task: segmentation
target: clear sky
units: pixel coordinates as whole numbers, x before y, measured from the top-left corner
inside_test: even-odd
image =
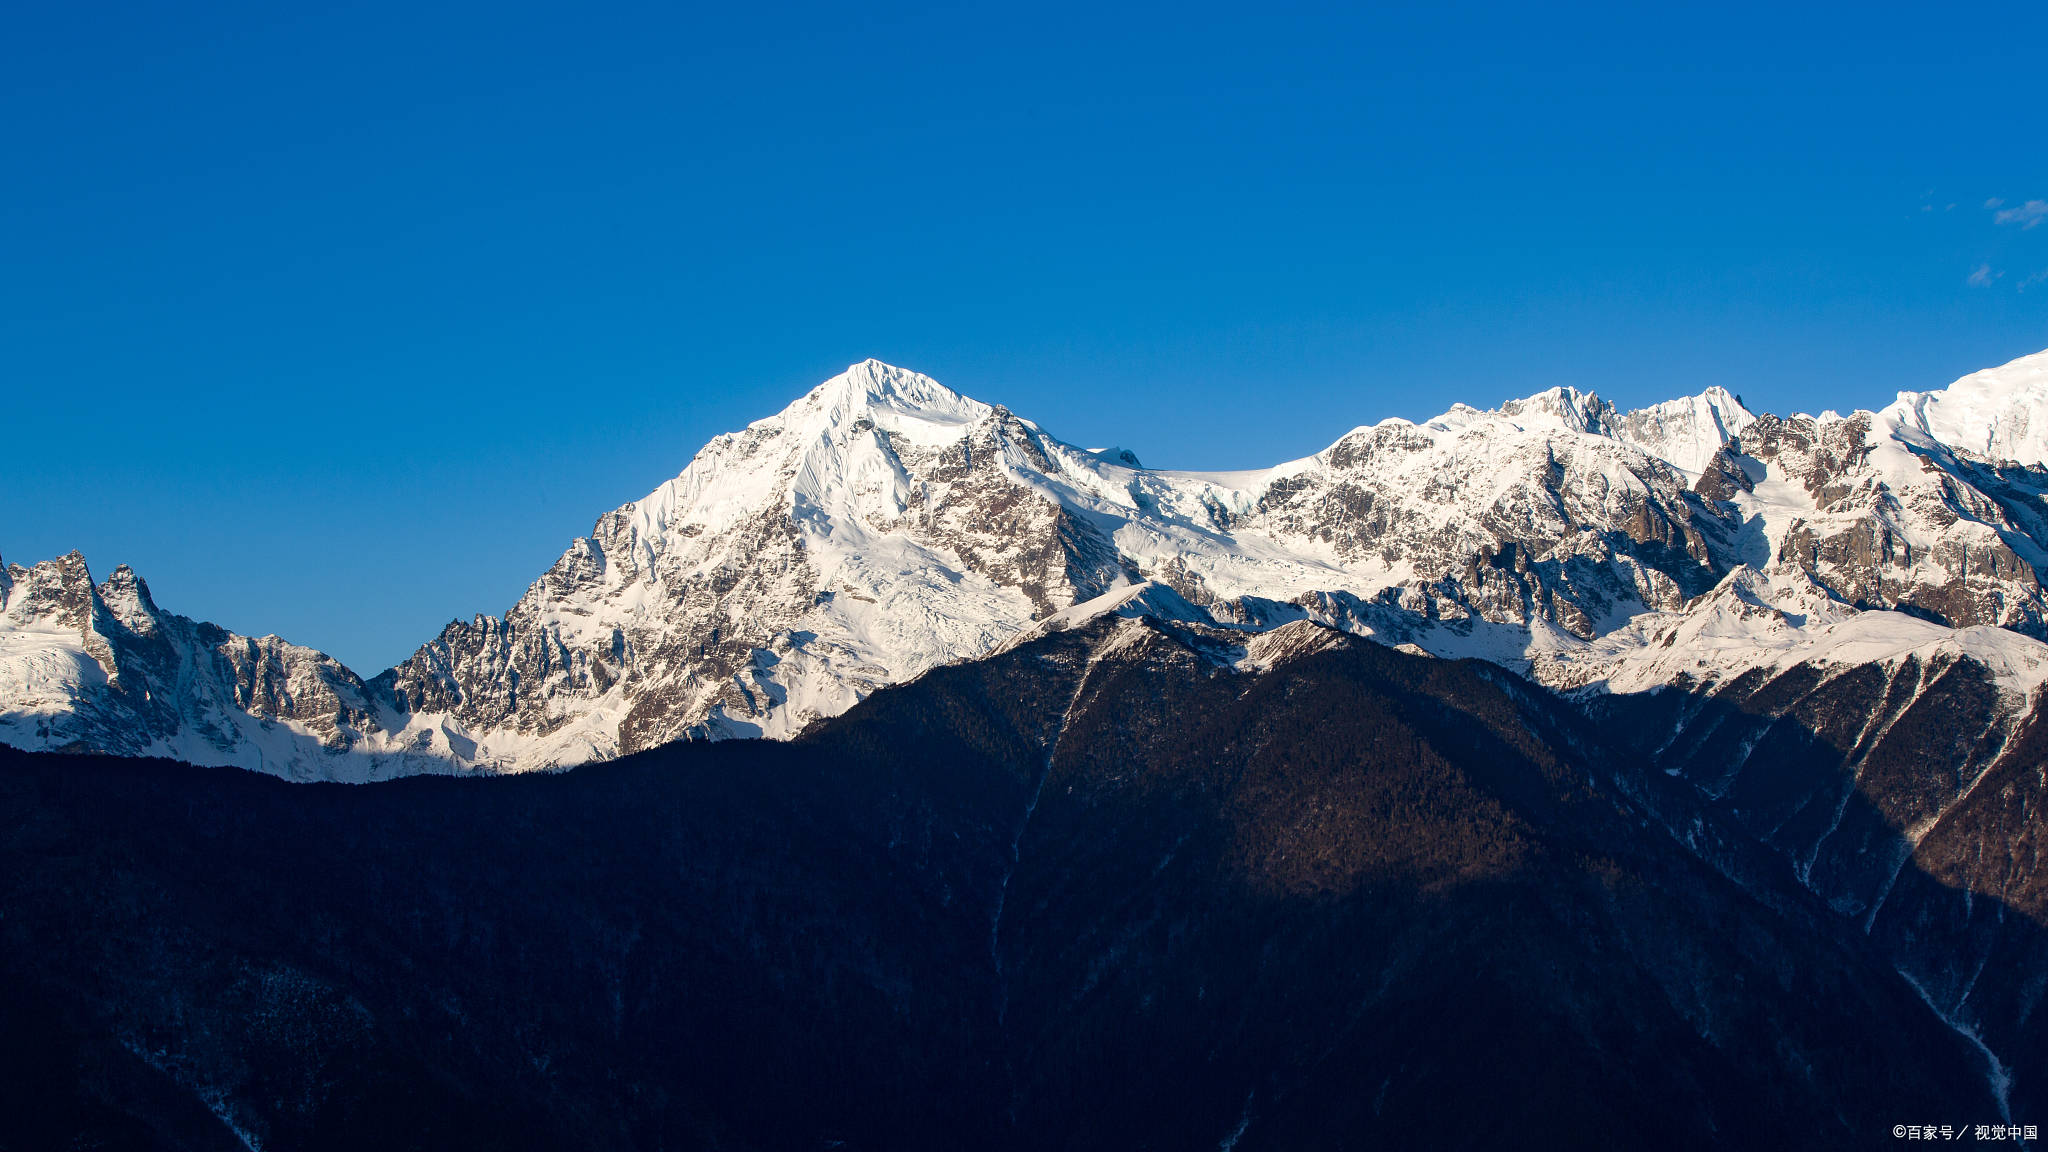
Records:
[[[83,548],[97,573],[133,563],[169,609],[327,649],[369,676],[459,616],[501,611],[599,514],[666,480],[712,435],[770,413],[845,364],[873,355],[1014,408],[1068,441],[1129,446],[1155,466],[1250,467],[1311,453],[1357,424],[1576,384],[1629,406],[1721,384],[1770,410],[1870,407],[2048,344],[2048,151],[2040,61],[2048,6],[1546,6],[933,6],[282,4],[17,4],[0,40],[0,553],[16,563]]]

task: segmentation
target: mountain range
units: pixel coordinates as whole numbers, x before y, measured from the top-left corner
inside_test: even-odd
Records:
[[[916,373],[867,360],[816,387],[778,414],[712,441],[672,481],[602,516],[502,615],[453,622],[400,665],[366,679],[323,654],[273,637],[246,637],[158,609],[141,577],[123,566],[98,583],[79,554],[0,572],[0,743],[242,766],[302,781],[546,769],[606,759],[680,739],[793,736],[875,691],[1103,613],[1166,615],[1254,636],[1300,620],[1443,657],[1480,657],[1578,697],[1730,682],[1766,665],[1891,663],[1945,653],[1993,667],[2000,690],[2022,701],[2041,683],[2047,632],[2048,352],[1851,415],[1759,415],[1722,388],[1630,412],[1562,387],[1484,411],[1460,405],[1424,424],[1395,419],[1357,428],[1314,456],[1251,472],[1147,470],[1130,451],[1077,449],[1005,408],[976,402]]]

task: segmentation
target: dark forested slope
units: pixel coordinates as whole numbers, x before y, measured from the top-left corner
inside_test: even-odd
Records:
[[[1671,798],[1651,813],[1625,790],[1624,747],[1553,699],[1491,667],[1318,642],[1268,672],[1236,672],[1202,634],[1108,618],[875,696],[799,741],[674,745],[559,775],[314,786],[162,762],[0,753],[0,1148],[983,1148],[1728,1147],[1888,1145],[1894,1122],[1992,1122],[2000,1116],[1981,1052],[1941,1021],[1856,926],[1793,881],[1784,860],[1704,805],[1694,837],[1723,845],[1705,854],[1674,836]]]

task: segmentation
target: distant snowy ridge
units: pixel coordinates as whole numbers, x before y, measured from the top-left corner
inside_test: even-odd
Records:
[[[368,780],[455,769],[462,763],[459,744],[385,705],[354,673],[324,654],[269,636],[250,639],[157,608],[145,583],[124,565],[95,585],[82,556],[75,552],[61,558],[0,572],[0,742],[27,749],[79,749],[247,768],[299,780]]]
[[[257,642],[156,611],[116,611],[132,573],[95,588],[77,556],[0,575],[0,740],[17,746],[93,748],[242,765],[296,778],[369,779],[416,772],[532,770],[603,759],[680,738],[784,737],[939,664],[976,658],[1103,611],[1173,616],[1255,634],[1295,624],[1322,626],[1442,655],[1486,657],[1565,689],[1643,690],[1680,671],[1650,650],[1676,636],[1728,666],[1815,643],[1821,628],[1937,630],[2004,628],[1963,648],[2027,666],[2044,633],[2048,424],[2034,418],[2048,387],[2046,353],[1851,416],[1758,416],[1723,388],[1626,413],[1575,389],[1554,389],[1485,411],[1462,405],[1421,424],[1395,419],[1355,429],[1320,453],[1264,470],[1217,473],[1144,469],[1130,451],[1075,449],[1015,414],[875,360],[852,366],[773,416],[710,442],[674,480],[598,519],[505,615],[454,623],[402,664],[367,682],[322,655],[269,638]],[[1774,603],[1795,588],[1826,610],[1745,615],[1730,603]]]

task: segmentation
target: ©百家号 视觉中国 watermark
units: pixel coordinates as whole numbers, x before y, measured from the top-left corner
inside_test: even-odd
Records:
[[[1893,1127],[1892,1133],[1895,1138],[1910,1140],[1960,1140],[2033,1142],[2038,1139],[2038,1125],[1910,1125],[1900,1124]]]

